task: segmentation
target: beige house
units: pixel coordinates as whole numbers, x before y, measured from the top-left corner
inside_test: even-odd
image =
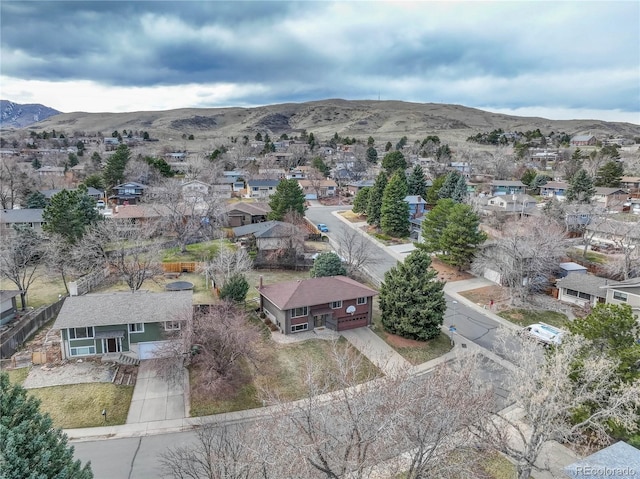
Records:
[[[606,303],[611,304],[628,304],[633,310],[635,314],[640,314],[640,278],[634,278],[628,280],[619,282],[605,286],[606,294]]]
[[[315,199],[336,196],[337,188],[337,184],[334,180],[328,179],[319,180],[299,179],[298,183],[305,195],[306,199]]]

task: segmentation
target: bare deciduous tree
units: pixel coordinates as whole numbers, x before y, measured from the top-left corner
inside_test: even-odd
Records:
[[[152,190],[148,196],[149,200],[160,216],[160,222],[167,232],[174,235],[179,244],[182,252],[186,251],[186,245],[190,242],[197,239],[212,239],[222,216],[222,203],[212,189],[208,191],[192,190],[183,193],[182,184],[177,180],[167,180],[160,186]]]
[[[43,239],[28,227],[15,228],[15,230],[10,236],[3,238],[0,247],[0,275],[15,284],[20,291],[22,307],[23,311],[26,308],[28,291],[33,282],[39,277],[38,268],[42,251],[42,243]]]
[[[223,244],[220,249],[214,257],[204,263],[203,270],[208,278],[212,278],[215,283],[216,287],[220,287],[224,286],[229,278],[236,275],[243,275],[252,270],[253,262],[246,250],[242,248],[234,249]]]
[[[567,247],[564,228],[555,221],[544,217],[530,217],[506,223],[499,237],[485,245],[477,254],[471,269],[478,275],[483,275],[486,270],[491,270],[499,274],[501,283],[509,287],[511,304],[518,300],[526,304],[528,294],[546,286],[547,280],[564,254]]]
[[[192,320],[186,321],[173,347],[174,351],[173,357],[182,357],[186,353],[186,366],[193,365],[198,371],[199,376],[198,385],[200,391],[209,394],[224,391],[241,382],[245,377],[241,365],[244,360],[256,364],[262,360],[262,346],[260,328],[249,322],[244,311],[230,302],[224,301],[222,303],[210,306],[208,312],[194,315]]]
[[[475,431],[484,442],[507,455],[516,463],[518,479],[527,479],[540,464],[536,464],[546,441],[608,443],[611,425],[617,424],[633,431],[637,429],[637,409],[640,405],[640,382],[624,385],[618,384],[616,364],[609,357],[595,353],[584,357],[584,350],[599,351],[596,347],[575,336],[564,336],[562,344],[543,353],[539,344],[505,331],[502,338],[500,353],[516,366],[506,378],[509,399],[519,407],[523,415],[521,420],[499,412],[481,422]]]
[[[374,263],[378,260],[375,247],[363,234],[352,228],[342,228],[339,232],[336,239],[338,246],[338,250],[340,254],[344,259],[347,265],[348,274],[354,274],[364,268]]]
[[[116,275],[124,280],[132,292],[139,290],[145,281],[162,273],[160,253],[161,255],[162,241],[156,236],[157,224],[150,222],[134,224],[117,220],[108,219],[100,222],[89,230],[84,236],[73,252],[74,262],[85,271],[107,267]]]

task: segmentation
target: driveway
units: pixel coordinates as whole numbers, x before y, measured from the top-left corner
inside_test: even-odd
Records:
[[[130,424],[171,419],[180,419],[186,417],[185,410],[185,383],[184,378],[177,384],[173,384],[158,376],[151,366],[151,362],[143,360],[140,364],[136,383],[126,423]]]
[[[402,370],[408,370],[412,365],[406,360],[368,327],[362,327],[341,332],[341,335],[346,339],[375,365],[386,374],[389,375]]]

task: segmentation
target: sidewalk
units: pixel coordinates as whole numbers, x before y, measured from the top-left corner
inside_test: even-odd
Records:
[[[340,332],[342,336],[374,364],[387,375],[391,375],[410,368],[411,364],[377,335],[368,326]]]

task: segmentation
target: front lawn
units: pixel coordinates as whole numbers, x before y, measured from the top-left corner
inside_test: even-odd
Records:
[[[40,410],[47,413],[51,416],[56,427],[67,428],[79,428],[125,424],[134,386],[124,386],[107,383],[85,383],[80,384],[56,386],[27,390],[29,394],[41,400]],[[107,419],[106,423],[102,414],[103,409],[107,411]]]
[[[438,337],[428,341],[419,341],[405,338],[391,334],[385,331],[382,324],[378,298],[375,298],[373,308],[373,331],[402,356],[413,365],[418,365],[444,355],[451,350],[450,340],[446,335],[441,333]]]
[[[347,211],[342,211],[338,213],[344,218],[350,222],[354,223],[365,222],[366,220],[366,216],[354,212],[350,210],[345,210]]]
[[[530,310],[519,308],[514,308],[497,313],[499,316],[513,323],[524,327],[531,324],[543,322],[563,329],[567,327],[569,321],[566,315],[555,311],[543,310]]]
[[[30,370],[29,366],[24,368],[10,369],[4,370],[1,372],[6,372],[8,375],[10,383],[17,385],[22,385],[26,379]]]
[[[202,393],[194,389],[193,385],[198,376],[197,370],[190,370],[190,380],[192,385],[191,402],[191,416],[201,416],[254,408],[263,406],[262,398],[265,394],[270,397],[277,397],[286,402],[304,398],[308,392],[305,381],[309,365],[325,365],[318,370],[326,372],[331,363],[333,342],[319,339],[311,339],[306,341],[286,344],[273,343],[269,338],[266,350],[267,357],[255,367],[245,366],[246,381],[225,394],[211,395]],[[365,381],[380,374],[376,367],[365,358],[361,357],[361,380]],[[350,353],[360,355],[345,339],[341,338],[334,345],[342,351],[348,347]]]
[[[31,308],[36,308],[49,305],[58,301],[60,295],[65,295],[66,291],[64,285],[60,276],[48,273],[45,267],[41,265],[36,270],[34,282],[29,286],[27,301],[27,306]],[[5,278],[0,278],[0,289],[14,290],[18,289],[15,284],[9,281]],[[21,301],[19,295],[16,299],[18,308],[21,308]],[[68,278],[68,281],[72,281],[75,278]]]

